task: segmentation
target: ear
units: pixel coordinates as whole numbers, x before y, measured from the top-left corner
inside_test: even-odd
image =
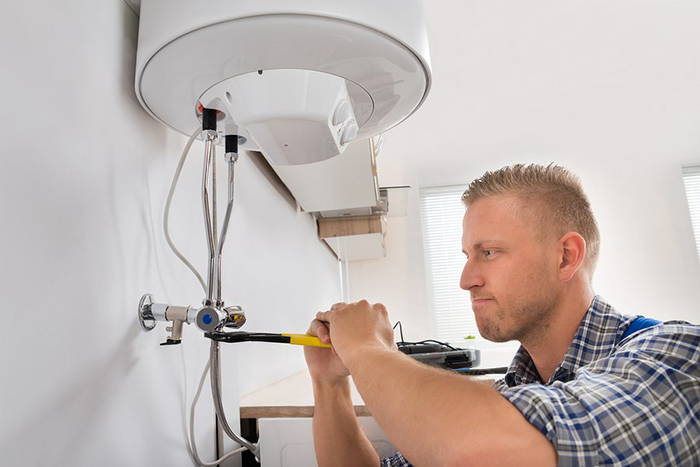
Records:
[[[568,232],[559,239],[560,252],[559,279],[564,282],[568,282],[573,278],[575,273],[580,269],[584,262],[586,250],[586,243],[584,238],[579,234],[575,232]]]

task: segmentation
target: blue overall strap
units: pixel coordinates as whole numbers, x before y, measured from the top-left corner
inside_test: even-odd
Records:
[[[622,338],[623,340],[632,334],[638,331],[661,323],[661,321],[650,318],[640,316],[633,320],[628,328],[623,335]]]

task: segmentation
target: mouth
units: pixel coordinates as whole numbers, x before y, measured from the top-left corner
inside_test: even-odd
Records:
[[[474,298],[470,301],[472,302],[472,306],[475,306],[485,304],[495,300],[492,298]]]

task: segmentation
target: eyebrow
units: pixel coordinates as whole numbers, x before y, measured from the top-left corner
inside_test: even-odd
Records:
[[[493,239],[485,239],[487,240],[482,240],[473,245],[473,249],[478,250],[482,248],[484,244],[493,243],[503,244],[506,243],[501,240]],[[466,255],[468,255],[468,254],[463,248],[462,252]]]

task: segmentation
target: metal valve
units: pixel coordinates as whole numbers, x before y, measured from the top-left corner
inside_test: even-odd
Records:
[[[226,322],[226,315],[224,311],[211,306],[204,306],[198,310],[196,319],[197,327],[204,331],[211,331],[220,327]]]
[[[162,345],[173,345],[181,343],[183,324],[191,324],[197,315],[193,314],[196,310],[189,306],[178,306],[162,303],[154,303],[153,298],[151,294],[145,294],[141,299],[139,303],[138,317],[142,328],[146,331],[150,331],[154,329],[158,321],[168,322],[172,323],[165,328],[170,334]]]
[[[154,330],[158,321],[172,323],[165,328],[170,334],[162,345],[172,345],[181,343],[183,324],[195,324],[201,331],[208,332],[219,330],[224,327],[239,328],[246,322],[245,311],[239,306],[223,307],[223,302],[219,302],[215,306],[207,301],[199,308],[188,306],[178,306],[162,303],[154,303],[152,295],[146,293],[141,299],[139,303],[138,317],[142,328],[146,331]]]
[[[246,320],[245,311],[239,306],[231,306],[223,309],[228,314],[227,320],[226,327],[236,328],[240,328],[245,324]]]

